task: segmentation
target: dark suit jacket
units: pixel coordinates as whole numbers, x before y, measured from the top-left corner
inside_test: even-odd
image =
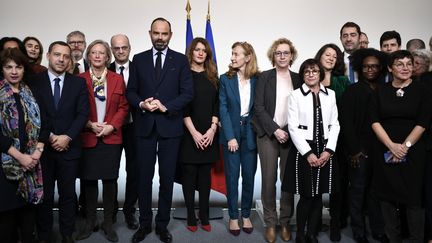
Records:
[[[129,108],[125,95],[125,85],[122,76],[114,72],[108,71],[107,75],[106,112],[103,121],[115,128],[115,131],[111,134],[102,138],[102,141],[106,144],[122,144],[122,127]],[[78,76],[85,78],[89,95],[88,95],[90,111],[88,121],[97,122],[97,111],[94,93],[93,90],[93,86],[89,71],[81,74]],[[83,129],[81,136],[82,143],[84,148],[88,148],[95,147],[98,139],[95,133],[87,129]]]
[[[191,71],[186,56],[170,49],[168,49],[162,71],[160,80],[156,80],[153,58],[152,49],[133,56],[132,67],[129,71],[129,79],[126,92],[129,103],[133,108],[137,110],[134,122],[135,124],[136,136],[149,136],[155,126],[159,135],[163,137],[175,137],[183,135],[183,108],[193,99],[193,83]],[[160,100],[163,105],[167,107],[167,113],[142,111],[138,104],[150,97]]]
[[[258,80],[255,92],[254,113],[253,123],[258,137],[263,137],[266,133],[270,138],[273,134],[279,127],[277,123],[273,121],[276,105],[276,69],[273,69],[262,72]],[[293,89],[294,90],[300,87],[302,83],[298,74],[290,71],[292,81]],[[288,132],[286,125],[283,129]]]
[[[85,79],[66,73],[65,77],[58,109],[56,111],[54,104],[54,100],[50,80],[47,71],[36,75],[29,85],[42,95],[40,102],[43,102],[49,122],[49,132],[58,135],[68,135],[72,140],[69,145],[69,149],[59,153],[61,153],[64,159],[70,160],[79,158],[81,154],[81,145],[79,136],[81,131],[86,123],[88,118],[89,108],[87,87],[86,89]],[[48,149],[48,151],[55,151],[52,149]]]
[[[220,76],[220,87],[219,94],[220,110],[219,112],[221,125],[220,140],[221,144],[227,145],[228,141],[234,138],[239,142],[241,135],[241,129],[240,125],[241,115],[240,117],[241,109],[239,88],[239,84],[237,75],[231,78],[230,78],[225,74]],[[257,78],[252,76],[250,79],[251,91],[249,109],[249,114],[246,122],[247,132],[246,141],[249,149],[252,150],[256,148],[256,136],[252,129],[253,106],[256,82]]]

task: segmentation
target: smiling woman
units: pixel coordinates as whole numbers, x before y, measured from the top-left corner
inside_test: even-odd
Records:
[[[41,65],[40,66],[42,60],[43,52],[43,47],[41,43],[37,38],[29,36],[24,39],[23,42],[26,51],[25,53],[27,56],[32,69],[34,73],[40,73],[46,70],[47,70],[47,68]]]

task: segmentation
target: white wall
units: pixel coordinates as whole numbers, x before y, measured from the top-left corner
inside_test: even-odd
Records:
[[[226,71],[229,61],[232,43],[236,41],[249,41],[256,49],[260,70],[272,68],[266,57],[267,50],[273,40],[280,37],[286,37],[292,40],[299,53],[299,57],[291,69],[296,71],[303,60],[314,56],[317,50],[324,44],[332,42],[340,46],[339,35],[340,28],[346,21],[353,21],[359,24],[364,32],[368,34],[371,47],[379,47],[379,37],[385,30],[396,30],[401,34],[403,47],[410,38],[421,38],[427,43],[432,33],[430,26],[432,22],[432,2],[428,0],[333,0],[329,1],[315,0],[308,1],[296,0],[270,0],[262,1],[240,0],[212,0],[211,5],[211,17],[219,69],[221,73]],[[88,43],[96,39],[103,39],[108,41],[113,34],[124,33],[130,37],[133,55],[151,47],[151,43],[148,34],[150,24],[153,19],[160,16],[167,18],[172,24],[173,36],[170,48],[183,52],[185,48],[185,26],[186,14],[185,10],[186,0],[164,0],[86,1],[82,0],[68,1],[49,0],[33,1],[16,0],[14,1],[0,1],[0,37],[15,36],[22,39],[28,35],[37,37],[41,40],[46,51],[50,42],[57,40],[65,40],[65,36],[70,32],[77,29],[85,32]],[[194,36],[204,36],[207,10],[207,0],[190,0],[192,8],[191,14]],[[174,202],[181,202],[183,198],[180,186],[175,186]],[[260,171],[257,171],[255,197],[260,197]],[[226,199],[217,193],[212,193],[212,201],[222,202]],[[124,182],[124,172],[119,182],[121,186]],[[122,190],[119,195],[124,196]]]

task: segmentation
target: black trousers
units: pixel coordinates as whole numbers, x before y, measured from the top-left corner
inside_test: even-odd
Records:
[[[338,189],[334,192],[330,194],[330,207],[331,225],[339,227],[343,224],[346,224],[349,213],[348,187],[349,183],[348,174],[348,164],[344,149],[342,143],[338,143],[336,153],[339,170],[338,178],[339,182],[338,185]]]
[[[425,209],[426,213],[425,224],[425,239],[428,240],[432,240],[432,176],[430,176],[432,172],[432,151],[428,149],[427,155],[427,159],[425,171],[425,184],[424,182],[425,188]]]
[[[53,225],[53,218],[54,194],[55,182],[57,182],[59,197],[58,205],[59,209],[59,226],[61,235],[65,237],[70,237],[74,231],[76,207],[76,200],[75,183],[77,176],[78,166],[79,160],[64,160],[61,155],[57,153],[48,151],[47,155],[41,160],[44,183],[44,200],[42,204],[37,207],[37,227],[39,240],[43,240],[50,241]]]
[[[307,223],[307,235],[313,236],[317,236],[320,228],[322,212],[322,195],[320,194],[313,197],[306,197],[301,195],[297,205],[297,215],[296,213],[297,221],[297,235],[304,235],[305,227]]]
[[[113,225],[113,217],[116,199],[117,197],[117,182],[116,178],[111,180],[102,180],[103,184],[103,193],[102,193],[104,213],[104,224],[108,226]],[[85,189],[86,207],[86,219],[90,225],[95,225],[96,220],[96,216],[97,202],[99,192],[98,187],[98,180],[82,180]]]
[[[125,151],[126,163],[126,174],[127,174],[126,178],[125,199],[123,207],[123,213],[126,215],[134,214],[136,209],[135,210],[135,205],[138,201],[137,176],[138,178],[137,168],[136,153],[134,132],[133,123],[129,123],[124,125],[122,129],[123,129],[123,146]]]
[[[350,204],[351,224],[353,235],[360,236],[366,236],[365,217],[365,211],[367,210],[370,228],[373,234],[384,234],[384,221],[382,215],[380,203],[378,199],[371,192],[370,187],[372,176],[373,158],[370,157],[361,159],[358,168],[349,167],[349,172],[350,186],[349,190],[350,194]]]
[[[152,221],[152,183],[154,175],[156,159],[156,155],[158,157],[159,173],[159,180],[160,184],[159,188],[158,207],[158,211],[155,220],[157,229],[166,229],[170,219],[170,213],[172,200],[173,186],[179,147],[181,141],[181,137],[172,137],[168,138],[160,137],[155,127],[149,136],[143,137],[136,137],[137,161],[139,177],[138,178],[138,189],[140,216],[139,219],[140,223],[140,227],[150,228]]]
[[[16,209],[0,212],[0,242],[5,243],[17,243],[19,238],[21,243],[35,243],[35,207],[31,205],[27,206],[21,207]]]
[[[391,202],[385,201],[381,201],[381,207],[384,220],[385,224],[385,232],[391,243],[402,243],[402,239],[401,224],[399,212],[398,207],[401,206]],[[415,206],[405,205],[406,211],[406,216],[409,230],[410,234],[409,241],[411,243],[422,243],[424,240],[424,230],[425,214],[425,210],[419,206]]]
[[[211,168],[212,164],[192,164],[182,163],[182,185],[183,193],[187,210],[187,221],[188,225],[197,225],[195,213],[195,190],[198,190],[199,194],[199,218],[202,225],[209,225],[209,201],[211,181]]]

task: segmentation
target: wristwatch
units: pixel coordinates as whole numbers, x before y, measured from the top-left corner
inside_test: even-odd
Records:
[[[405,146],[409,149],[411,146],[412,148],[412,143],[409,141],[408,140],[405,144]]]
[[[43,147],[39,147],[35,149],[42,153],[44,150],[44,148]]]

